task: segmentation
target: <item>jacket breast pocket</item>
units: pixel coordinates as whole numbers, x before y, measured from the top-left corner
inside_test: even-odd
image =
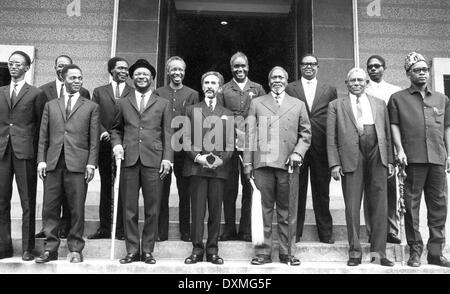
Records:
[[[161,142],[157,142],[155,143],[154,144],[154,149],[159,151],[163,150],[163,147]]]
[[[435,107],[433,109],[434,114],[435,122],[439,124],[443,124],[444,120],[444,112],[445,114],[444,110],[441,110]]]

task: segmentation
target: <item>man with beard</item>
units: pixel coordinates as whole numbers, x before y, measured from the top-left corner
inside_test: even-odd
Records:
[[[218,243],[220,227],[222,197],[226,180],[229,175],[229,167],[228,162],[231,158],[233,147],[233,128],[232,113],[217,102],[217,94],[223,83],[223,76],[217,72],[206,72],[201,79],[202,88],[205,96],[204,101],[188,107],[186,111],[186,115],[190,122],[191,128],[183,139],[183,148],[186,152],[183,174],[191,177],[190,188],[192,215],[191,238],[193,246],[192,254],[185,259],[185,264],[193,264],[203,261],[203,257],[206,250],[206,260],[214,264],[224,264],[223,260],[218,254]],[[203,241],[204,229],[204,220],[206,212],[206,205],[208,209],[208,233],[206,247]]]
[[[367,61],[367,71],[370,77],[370,81],[366,89],[367,94],[383,100],[387,105],[392,94],[393,94],[401,90],[400,87],[387,83],[383,78],[386,68],[386,63],[384,58],[378,55],[372,55]],[[399,218],[397,208],[397,199],[396,176],[394,175],[388,179],[388,227],[387,242],[391,243],[400,244],[401,240],[397,237],[399,232],[398,224]],[[368,219],[368,209],[367,202],[364,200],[364,213],[365,219]],[[366,221],[366,227],[370,239],[371,231],[370,222]]]
[[[14,175],[21,202],[22,212],[22,259],[26,261],[34,260],[32,253],[34,247],[36,193],[37,178],[36,169],[37,141],[42,112],[46,101],[43,92],[39,89],[26,83],[25,76],[31,65],[30,57],[23,51],[14,51],[8,59],[8,67],[11,78],[11,84],[0,88],[0,259],[13,256],[11,233],[11,219],[10,215],[13,179]]]
[[[66,55],[59,55],[55,60],[55,64],[56,80],[45,84],[39,87],[45,94],[47,101],[63,97],[64,92],[64,80],[61,74],[64,67],[73,63],[72,59]],[[70,226],[70,214],[67,202],[67,198],[63,197],[62,206],[62,216],[58,231],[59,238],[66,239]],[[81,96],[90,99],[90,95],[89,91],[82,87],[79,92]],[[36,234],[35,238],[45,238],[45,234],[43,228],[42,228],[40,232]]]
[[[65,66],[61,73],[64,80],[64,98],[51,100],[45,106],[40,130],[38,158],[38,175],[44,182],[43,218],[44,230],[46,236],[43,253],[36,259],[36,263],[45,263],[58,259],[58,249],[61,241],[58,235],[58,227],[60,220],[62,200],[66,196],[71,217],[70,229],[67,238],[67,245],[70,252],[68,258],[71,263],[78,263],[83,261],[82,251],[85,244],[83,237],[84,229],[84,212],[88,183],[93,179],[98,157],[99,133],[100,126],[98,105],[86,98],[81,96],[79,92],[81,88],[83,78],[81,69],[74,64]]]
[[[173,152],[171,146],[171,102],[154,94],[151,87],[153,83],[156,72],[154,68],[147,60],[139,59],[130,67],[129,72],[134,82],[135,90],[130,92],[127,96],[120,99],[117,104],[118,110],[112,130],[111,140],[115,158],[123,159],[119,193],[123,207],[124,226],[127,255],[120,260],[121,265],[142,260],[147,264],[153,264],[157,263],[152,255],[157,237],[159,210],[162,194],[163,180],[170,172],[173,159]],[[145,217],[141,240],[138,223],[139,217],[139,191],[141,187],[144,200],[144,211]]]
[[[302,235],[305,218],[309,171],[312,175],[310,176],[313,206],[318,234],[320,242],[328,244],[334,244],[332,218],[329,207],[329,187],[331,178],[328,166],[326,147],[326,120],[328,107],[329,103],[337,98],[337,93],[336,88],[325,84],[317,79],[317,75],[319,66],[317,57],[311,54],[307,54],[302,58],[300,67],[302,76],[301,79],[290,84],[286,88],[286,93],[301,100],[305,103],[310,121],[312,134],[311,145],[306,154],[303,164],[300,168],[298,212],[296,242],[299,242]]]
[[[386,105],[382,100],[366,95],[365,90],[368,81],[365,71],[359,68],[353,68],[348,74],[345,82],[349,91],[348,95],[333,101],[329,104],[327,118],[327,147],[329,166],[331,170],[331,176],[337,181],[342,180],[342,188],[344,200],[349,247],[349,253],[348,266],[358,266],[362,259],[362,251],[359,237],[361,200],[364,192],[364,197],[369,209],[368,220],[372,228],[372,234],[370,242],[371,263],[377,263],[383,266],[391,266],[395,264],[386,258],[387,210],[387,177],[393,175],[394,171],[389,121]]]
[[[263,88],[260,84],[251,81],[248,77],[249,65],[247,56],[241,52],[237,52],[230,58],[230,63],[233,79],[223,86],[222,95],[218,95],[218,103],[233,112],[236,126],[236,148],[230,161],[230,176],[227,181],[223,197],[223,204],[225,223],[225,227],[220,237],[220,241],[237,240],[251,241],[251,224],[250,220],[251,210],[251,201],[252,189],[249,180],[244,176],[242,163],[238,156],[242,156],[243,145],[243,135],[245,132],[245,125],[244,121],[247,117],[250,105],[252,99],[266,94]],[[236,234],[236,200],[238,195],[239,185],[239,174],[241,174],[242,193],[241,208],[241,216],[239,226],[238,234]]]
[[[186,65],[183,59],[177,56],[173,56],[168,59],[166,65],[166,70],[169,80],[169,85],[155,89],[155,94],[161,97],[168,99],[172,104],[171,112],[173,118],[185,115],[186,106],[197,104],[199,100],[198,92],[184,85],[183,80],[185,75]],[[173,169],[176,179],[179,197],[179,228],[181,239],[186,242],[190,242],[190,207],[189,184],[189,178],[182,175],[184,162],[185,152],[182,150],[174,153],[174,164]],[[161,202],[158,230],[158,236],[160,241],[164,241],[168,239],[169,223],[169,201],[171,181],[171,174],[164,181],[163,195]],[[183,127],[181,125],[172,130],[175,132]],[[180,146],[183,142],[177,142]]]
[[[410,249],[410,255],[407,265],[418,268],[421,264],[421,256],[423,249],[423,243],[419,228],[420,204],[423,192],[427,209],[429,236],[427,247],[428,252],[427,257],[428,264],[450,267],[450,263],[443,255],[443,250],[445,246],[445,226],[447,214],[447,174],[450,170],[450,105],[448,97],[440,93],[431,91],[428,82],[430,76],[428,64],[423,56],[415,52],[411,52],[405,59],[405,66],[406,74],[412,83],[410,87],[392,95],[388,107],[390,116],[393,139],[397,152],[398,160],[406,166],[405,197],[405,227],[407,243]]]
[[[248,117],[248,136],[249,143],[248,148],[244,152],[244,159],[245,173],[248,178],[254,177],[256,186],[261,192],[264,232],[264,241],[262,245],[255,246],[256,257],[252,259],[251,264],[256,265],[261,265],[272,262],[271,256],[273,247],[272,232],[272,224],[274,208],[276,207],[277,221],[277,229],[279,245],[279,262],[295,266],[300,265],[300,261],[295,255],[295,239],[297,224],[298,194],[298,186],[299,182],[298,169],[311,143],[311,128],[305,104],[298,99],[288,95],[285,91],[288,81],[288,73],[281,67],[276,66],[269,72],[268,79],[271,93],[255,99],[251,101]]]
[[[112,77],[111,83],[96,88],[93,92],[93,101],[99,105],[101,129],[99,155],[99,170],[101,183],[99,213],[100,226],[96,232],[88,237],[88,239],[102,239],[111,237],[112,209],[112,201],[113,197],[112,193],[113,173],[115,169],[115,162],[112,158],[112,149],[110,139],[111,130],[114,120],[117,108],[116,104],[118,100],[128,95],[133,89],[126,84],[128,73],[128,62],[124,59],[120,57],[113,57],[108,62],[108,71]],[[122,210],[121,200],[118,202],[117,219],[116,238],[124,241]]]

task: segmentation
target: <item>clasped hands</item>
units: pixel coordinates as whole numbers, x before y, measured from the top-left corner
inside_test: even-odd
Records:
[[[301,155],[297,153],[292,153],[286,162],[286,164],[289,168],[289,172],[298,166],[301,166],[303,163],[303,159]],[[244,163],[244,173],[246,177],[248,180],[253,179],[254,179],[254,169],[252,164],[250,163]]]
[[[204,154],[197,156],[196,161],[198,163],[204,168],[207,168],[215,170],[217,168],[223,165],[223,160],[219,157],[216,155],[212,153],[208,153],[210,154]],[[213,156],[215,160],[211,163],[209,163],[207,159],[209,156]]]

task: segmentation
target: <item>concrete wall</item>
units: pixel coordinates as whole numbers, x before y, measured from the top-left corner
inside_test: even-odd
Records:
[[[434,0],[380,0],[380,15],[369,16],[367,12],[368,5],[374,1],[368,0],[358,0],[360,51],[360,58],[361,66],[365,66],[367,58],[373,54],[378,54],[386,58],[387,62],[386,80],[402,87],[409,87],[409,82],[405,75],[403,64],[405,56],[412,51],[420,52],[429,60],[436,57],[450,58],[450,1]]]
[[[15,0],[0,0],[0,44],[11,45],[30,45],[36,47],[35,73],[34,85],[39,86],[56,78],[54,70],[54,58],[60,54],[66,54],[72,57],[75,63],[81,67],[84,73],[84,86],[92,92],[95,87],[108,82],[108,74],[106,68],[106,63],[110,56],[113,18],[113,0],[80,1],[80,16],[69,17],[66,11],[67,6],[74,0],[41,0],[37,1]]]

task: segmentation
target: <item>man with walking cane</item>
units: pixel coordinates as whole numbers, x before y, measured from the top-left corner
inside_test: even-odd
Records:
[[[256,257],[250,262],[254,265],[261,265],[272,262],[271,256],[272,252],[272,222],[274,207],[276,203],[277,214],[279,249],[279,262],[295,266],[300,265],[300,260],[291,252],[295,247],[295,242],[298,201],[298,167],[302,164],[305,154],[311,144],[311,128],[304,102],[285,93],[288,77],[287,72],[281,67],[276,66],[271,70],[268,77],[271,93],[267,95],[256,98],[251,101],[248,119],[248,144],[245,148],[244,155],[245,174],[249,177],[254,177],[256,186],[261,192],[264,229],[264,241],[262,245],[255,246]],[[289,172],[293,169],[294,176]]]

